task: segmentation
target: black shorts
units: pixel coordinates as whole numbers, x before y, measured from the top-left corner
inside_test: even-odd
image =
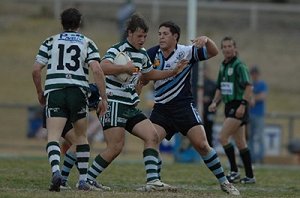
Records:
[[[238,118],[237,118],[235,114],[236,114],[236,110],[237,110],[241,103],[241,101],[239,100],[235,100],[231,101],[225,104],[225,117],[228,118],[228,117],[237,119],[242,121],[241,126],[247,124],[249,119],[249,113],[248,106],[246,106],[245,112],[243,116],[244,117]]]
[[[61,137],[65,138],[65,136],[73,127],[72,123],[68,120],[67,121],[64,128],[62,133],[61,136]],[[43,112],[43,128],[47,129],[46,124],[46,112],[44,107]]]
[[[193,103],[187,103],[183,104],[168,106],[160,104],[155,104],[150,116],[150,119],[152,123],[159,125],[165,129],[167,134],[166,139],[170,140],[175,133],[179,132],[185,136],[186,136],[188,131],[193,127],[197,125],[201,125],[203,124],[200,116],[198,112],[198,111]]]

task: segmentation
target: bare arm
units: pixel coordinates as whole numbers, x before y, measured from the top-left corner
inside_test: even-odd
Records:
[[[176,66],[175,69],[171,70],[158,70],[154,69],[149,72],[142,75],[142,81],[144,81],[146,82],[150,80],[160,80],[168,78],[176,75],[180,73],[187,65],[189,61],[184,59],[180,61],[179,61]]]
[[[252,85],[248,84],[245,89],[244,96],[243,94],[243,99],[247,101],[249,104],[252,96],[252,87],[253,89]]]
[[[97,111],[101,117],[102,116],[103,116],[107,110],[107,101],[106,88],[105,77],[103,72],[98,61],[94,61],[89,64],[89,65],[93,73],[94,80],[96,84],[99,89],[100,95],[102,99],[99,103]]]
[[[241,117],[245,114],[246,108],[251,101],[249,100],[251,100],[252,90],[252,85],[248,84],[249,85],[246,85],[245,91],[243,96],[243,100],[240,105],[236,111],[236,117]]]
[[[136,72],[136,68],[133,64],[132,61],[130,61],[125,65],[117,65],[113,63],[108,60],[102,60],[100,64],[101,68],[103,71],[105,75],[111,75],[123,73],[127,73],[131,75],[132,75],[133,72]]]
[[[209,111],[211,112],[215,112],[217,110],[217,106],[221,100],[222,98],[221,92],[220,89],[216,89],[216,91],[213,99],[212,102],[209,107]]]
[[[197,47],[198,48],[200,48],[205,46],[207,50],[207,57],[208,55],[207,59],[208,59],[217,55],[218,53],[218,48],[217,46],[213,40],[206,36],[200,36],[198,37],[193,40],[192,41],[193,45]]]
[[[141,78],[143,82],[153,80],[159,80],[171,77],[175,75],[174,71],[172,70],[162,70],[164,71],[152,69],[151,71],[143,74],[142,73],[142,77]]]
[[[41,105],[45,105],[46,101],[45,102],[44,92],[42,86],[42,69],[46,66],[36,62],[35,62],[33,66],[32,76],[33,80],[36,90],[38,97],[39,102]]]

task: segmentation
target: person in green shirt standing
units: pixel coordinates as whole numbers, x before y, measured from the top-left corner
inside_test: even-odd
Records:
[[[226,178],[233,183],[239,182],[245,184],[250,184],[256,182],[253,172],[250,151],[248,148],[246,141],[246,125],[248,121],[248,108],[250,99],[252,92],[252,86],[249,72],[247,67],[237,56],[238,53],[235,40],[230,37],[224,37],[221,42],[221,47],[224,59],[220,67],[217,82],[217,89],[213,100],[209,107],[209,111],[214,112],[216,111],[218,102],[221,100],[225,103],[225,117],[219,138],[230,164],[230,171]],[[244,166],[246,176],[240,180],[240,175],[235,158],[235,153],[234,146],[230,141],[230,137],[234,140],[237,147]]]

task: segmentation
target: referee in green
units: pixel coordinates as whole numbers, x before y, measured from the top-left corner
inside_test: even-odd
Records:
[[[216,111],[218,102],[221,100],[225,103],[225,119],[221,130],[219,139],[229,160],[230,166],[230,171],[227,176],[228,180],[233,183],[239,182],[245,184],[251,184],[256,182],[253,172],[250,154],[246,141],[246,125],[248,121],[248,106],[252,92],[252,87],[249,72],[247,66],[237,57],[238,51],[237,53],[236,42],[230,37],[224,37],[221,42],[221,47],[224,59],[220,67],[217,82],[217,89],[213,100],[208,110],[212,112]],[[234,146],[230,141],[230,137],[234,140],[237,147],[245,169],[245,177],[241,178],[235,158],[235,153]]]

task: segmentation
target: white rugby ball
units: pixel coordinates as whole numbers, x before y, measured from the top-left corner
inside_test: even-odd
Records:
[[[130,57],[125,53],[123,52],[119,52],[116,56],[114,60],[114,64],[120,65],[124,65],[126,64],[130,61],[131,61]],[[115,75],[119,80],[123,82],[127,82],[131,77],[131,75],[127,73],[120,73],[122,74]]]

